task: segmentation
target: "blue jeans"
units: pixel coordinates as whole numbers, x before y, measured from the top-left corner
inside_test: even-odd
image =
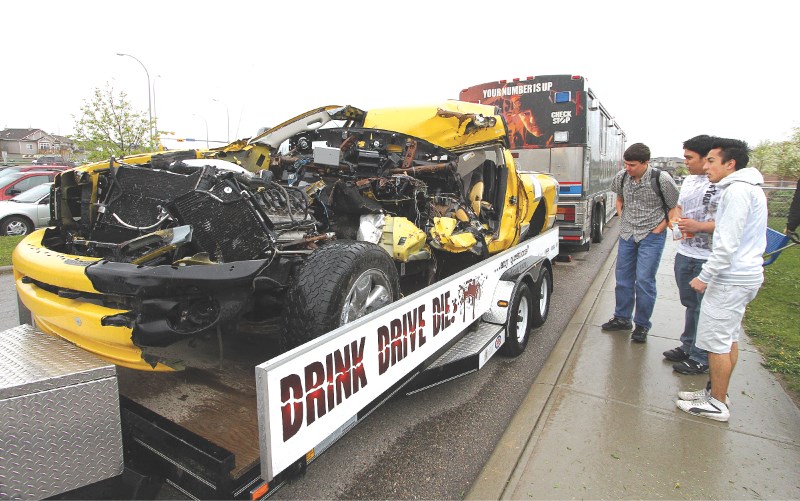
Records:
[[[615,295],[616,299],[615,317],[630,321],[635,307],[634,323],[639,326],[650,329],[652,325],[650,320],[654,307],[657,293],[656,286],[656,275],[666,240],[666,230],[658,234],[650,233],[640,242],[636,243],[633,236],[628,239],[619,238],[615,277],[616,281]]]
[[[695,346],[698,322],[703,294],[695,292],[689,284],[692,279],[698,276],[706,260],[689,257],[678,253],[675,258],[674,271],[676,282],[678,287],[681,304],[686,308],[684,330],[680,337],[683,351],[688,354],[695,361],[708,365],[708,352]]]

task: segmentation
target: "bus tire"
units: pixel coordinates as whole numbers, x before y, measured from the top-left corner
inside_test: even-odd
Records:
[[[517,288],[514,295],[509,312],[506,326],[507,334],[505,342],[501,348],[501,353],[506,356],[511,357],[515,357],[521,354],[525,349],[529,339],[531,327],[532,313],[535,304],[533,294],[528,284],[522,281]]]
[[[605,210],[603,204],[597,204],[593,210],[592,225],[592,233],[591,238],[593,243],[598,243],[602,242],[605,225]]]
[[[322,246],[311,254],[291,275],[283,314],[287,327],[282,349],[287,350],[305,343],[394,301],[400,297],[399,278],[394,262],[387,252],[377,245],[366,242],[339,240]]]

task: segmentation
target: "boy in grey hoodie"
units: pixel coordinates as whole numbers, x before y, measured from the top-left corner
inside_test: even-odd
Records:
[[[693,392],[679,392],[677,406],[688,413],[719,421],[728,421],[731,414],[726,404],[729,381],[738,358],[738,339],[742,330],[741,323],[747,305],[755,296],[763,280],[763,255],[766,245],[767,209],[766,198],[762,189],[763,177],[757,169],[746,167],[749,160],[747,143],[733,139],[715,138],[706,160],[705,169],[711,182],[716,183],[721,192],[712,244],[712,252],[699,275],[690,282],[691,287],[699,293],[704,293],[698,324],[696,346],[708,351],[710,371],[710,389]]]

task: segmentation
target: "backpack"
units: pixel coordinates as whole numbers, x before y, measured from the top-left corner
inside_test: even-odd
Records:
[[[662,207],[665,214],[665,218],[669,223],[669,209],[662,191],[660,179],[661,170],[655,167],[650,167],[652,171],[651,174],[651,187],[654,192],[658,194],[662,202]],[[620,192],[624,193],[624,187],[625,181],[629,174],[625,172],[621,180]]]

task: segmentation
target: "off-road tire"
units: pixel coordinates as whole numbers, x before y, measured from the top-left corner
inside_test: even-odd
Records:
[[[521,354],[526,348],[530,335],[532,315],[532,311],[534,307],[534,297],[527,283],[521,282],[517,288],[514,295],[509,312],[506,326],[507,332],[506,342],[502,345],[500,353],[505,356],[515,357]]]
[[[380,280],[385,280],[386,289],[390,295],[387,304],[400,298],[399,279],[394,262],[387,252],[375,244],[364,242],[339,240],[320,247],[308,257],[306,261],[295,270],[290,279],[284,311],[287,329],[283,342],[283,348],[288,350],[320,336],[342,325],[342,313],[348,293],[352,290],[357,279],[371,273]]]

